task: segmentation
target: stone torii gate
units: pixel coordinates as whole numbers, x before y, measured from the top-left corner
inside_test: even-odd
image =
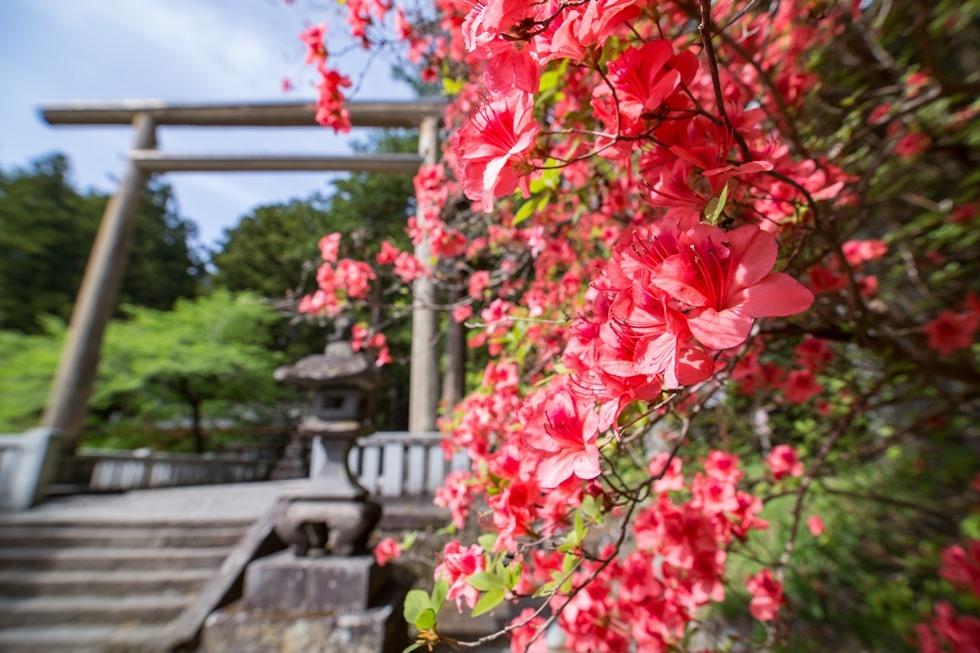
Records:
[[[170,172],[346,171],[414,173],[424,163],[437,163],[439,126],[443,103],[436,101],[392,102],[352,102],[347,105],[353,127],[414,128],[419,129],[419,155],[396,154],[318,155],[168,153],[156,149],[157,126],[234,127],[316,127],[314,105],[306,102],[230,104],[174,104],[152,100],[114,102],[69,102],[41,107],[41,115],[51,125],[132,125],[134,137],[119,188],[107,205],[72,313],[69,331],[41,424],[55,434],[51,456],[72,452],[79,439],[97,369],[104,332],[115,306],[135,221],[137,200],[150,174]],[[438,317],[434,283],[422,277],[414,282],[413,295],[409,431],[416,432],[434,431],[439,397]],[[446,398],[458,399],[461,392],[462,332],[448,334]],[[415,254],[423,261],[430,257],[429,242],[418,244]]]

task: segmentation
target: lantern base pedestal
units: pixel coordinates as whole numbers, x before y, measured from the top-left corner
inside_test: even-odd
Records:
[[[328,610],[309,612],[250,608],[239,602],[216,611],[208,617],[203,630],[200,650],[205,653],[400,653],[408,643],[407,627],[402,614],[402,606],[407,587],[394,588],[389,586],[386,593],[378,598],[372,606],[362,610]],[[343,587],[339,592],[341,599],[344,593]]]
[[[372,555],[352,556],[297,557],[287,550],[255,561],[247,567],[243,605],[248,608],[312,613],[339,610],[365,610],[370,606],[381,588],[386,584],[389,574],[377,565]]]
[[[211,614],[205,623],[201,644],[201,653],[375,653],[400,652],[407,643],[407,627],[402,614],[402,604],[411,582],[403,573],[391,573],[391,568],[380,568],[372,556],[331,556],[298,558],[286,550],[252,562],[247,568],[242,599]]]

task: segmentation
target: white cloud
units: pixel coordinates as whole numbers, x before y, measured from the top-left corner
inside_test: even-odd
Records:
[[[275,88],[275,82],[281,75],[289,42],[282,24],[265,20],[269,16],[242,11],[238,3],[208,3],[190,0],[74,0],[70,2],[40,1],[34,8],[44,12],[46,21],[75,32],[96,29],[107,36],[126,42],[134,62],[147,65],[147,74],[156,74],[154,69],[162,67],[173,74],[185,76],[187,85],[199,89],[202,95],[241,95],[245,88],[252,94],[266,95]],[[283,13],[282,20],[292,22],[293,17]]]

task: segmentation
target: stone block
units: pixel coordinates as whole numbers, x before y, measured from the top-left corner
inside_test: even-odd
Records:
[[[385,583],[385,574],[377,565],[373,556],[343,556],[297,557],[287,550],[252,562],[246,570],[243,605],[250,608],[311,613],[326,611],[354,611],[368,609],[378,590]]]
[[[404,591],[381,606],[358,612],[314,613],[283,613],[275,611],[245,609],[241,604],[234,604],[213,613],[208,617],[202,632],[201,653],[399,653],[408,642],[405,623],[400,611]]]

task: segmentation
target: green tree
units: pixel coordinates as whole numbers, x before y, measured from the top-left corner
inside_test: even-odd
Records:
[[[110,326],[93,402],[94,406],[103,410],[120,407],[125,411],[160,417],[170,416],[174,406],[180,406],[190,422],[195,451],[205,451],[204,414],[209,407],[228,409],[229,405],[253,409],[274,402],[279,391],[271,375],[280,357],[269,349],[270,331],[279,318],[275,311],[253,295],[232,293],[221,290],[195,300],[180,299],[169,312],[133,306],[126,309],[128,319],[115,322]]]
[[[52,378],[57,365],[65,330],[64,325],[60,320],[48,317],[42,320],[43,333],[27,334],[16,331],[0,331],[0,393],[0,432],[19,432],[37,425],[46,401]]]
[[[268,297],[283,297],[301,284],[300,269],[315,256],[317,241],[329,227],[326,212],[328,201],[322,195],[314,195],[307,199],[259,206],[242,218],[238,225],[227,230],[220,251],[213,256],[215,268],[214,284],[233,290],[251,290]]]
[[[293,290],[308,291],[316,285],[314,277],[318,239],[326,233],[340,231],[359,258],[365,258],[379,250],[381,240],[388,239],[395,243],[408,244],[404,228],[412,209],[414,193],[411,174],[354,173],[332,181],[332,191],[329,195],[315,194],[307,199],[260,206],[242,218],[239,224],[225,231],[225,238],[211,260],[216,268],[215,283],[232,290],[251,290],[268,297],[282,297]],[[416,150],[416,137],[393,132],[356,146],[358,152],[408,153]]]
[[[109,326],[93,394],[86,435],[99,435],[108,423],[138,419],[154,422],[183,418],[189,420],[196,450],[203,450],[205,443],[203,424],[204,416],[267,418],[280,394],[271,374],[281,357],[270,350],[271,330],[280,319],[278,314],[255,296],[220,291],[195,299],[179,299],[170,312],[140,307],[124,307],[125,320],[115,320]],[[32,334],[0,330],[0,423],[1,432],[20,431],[37,424],[46,401],[65,335],[65,324],[54,318],[43,319],[44,333]]]
[[[0,173],[0,248],[4,253],[0,260],[0,328],[35,333],[42,331],[41,316],[47,314],[68,318],[108,197],[95,192],[80,192],[71,185],[69,161],[62,155],[55,154],[35,161],[29,168]],[[137,208],[137,227],[120,295],[122,302],[157,308],[169,308],[178,297],[193,296],[204,268],[191,244],[196,232],[194,224],[176,213],[171,187],[152,181],[143,194]]]

